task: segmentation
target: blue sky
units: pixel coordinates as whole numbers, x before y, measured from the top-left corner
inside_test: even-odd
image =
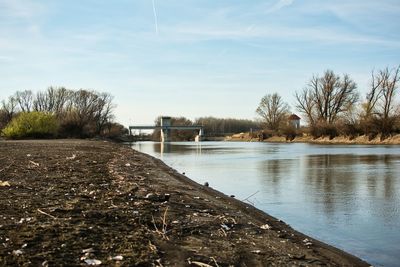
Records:
[[[252,119],[256,117],[255,110],[262,96],[268,93],[278,92],[290,105],[294,107],[294,92],[303,88],[312,75],[331,69],[338,73],[348,73],[357,83],[363,97],[366,90],[372,69],[397,66],[400,62],[400,0],[325,0],[268,0],[264,1],[212,0],[56,0],[0,0],[0,99],[4,99],[18,90],[43,90],[50,86],[62,86],[75,89],[86,88],[109,92],[115,97],[117,120],[125,125],[152,123],[157,115],[185,116],[192,119],[203,116],[246,118]]]

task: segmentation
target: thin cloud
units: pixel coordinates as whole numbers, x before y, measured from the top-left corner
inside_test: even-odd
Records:
[[[293,4],[294,0],[280,0],[271,7],[267,10],[267,13],[270,13],[275,12],[285,7],[289,6]]]
[[[38,16],[44,12],[44,7],[41,5],[28,0],[0,0],[0,17],[3,16],[10,17],[27,19],[31,19],[34,17]]]
[[[182,37],[192,41],[211,40],[239,40],[243,41],[254,40],[266,40],[271,39],[307,41],[326,43],[345,44],[355,44],[384,45],[392,47],[400,47],[400,41],[372,36],[340,31],[340,30],[329,28],[297,28],[280,26],[264,28],[256,27],[252,27],[249,32],[248,28],[241,27],[228,29],[224,28],[203,27],[199,26],[187,27],[182,27],[170,30],[171,35],[175,30],[176,38]]]

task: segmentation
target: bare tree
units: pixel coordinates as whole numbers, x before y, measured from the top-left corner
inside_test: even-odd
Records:
[[[310,125],[314,125],[315,123],[315,118],[316,118],[314,109],[315,105],[314,99],[313,96],[312,91],[307,88],[304,88],[301,93],[295,92],[296,103],[297,102],[296,106],[297,110],[298,110],[305,114]]]
[[[346,74],[341,77],[335,74],[332,70],[327,70],[322,77],[313,76],[306,88],[300,93],[296,92],[295,96],[297,102],[296,106],[298,110],[306,115],[311,125],[313,125],[317,122],[321,121],[328,124],[332,124],[337,120],[339,116],[348,111],[351,110],[352,106],[358,101],[358,95],[356,83]]]
[[[96,123],[96,134],[100,134],[103,129],[105,128],[106,124],[112,120],[113,116],[112,112],[115,106],[112,102],[113,98],[110,94],[106,93],[102,93],[100,94],[99,94],[95,105],[94,114],[94,120]]]
[[[371,79],[370,90],[367,94],[365,103],[363,103],[364,114],[363,115],[364,118],[367,119],[374,115],[377,115],[377,109],[376,111],[377,104],[382,95],[382,86],[383,80],[380,74],[376,74],[373,70],[371,74]]]
[[[16,100],[22,112],[29,112],[32,110],[33,100],[33,94],[31,90],[26,90],[24,91],[17,91],[14,97],[15,97]]]
[[[7,101],[3,100],[1,101],[0,116],[0,129],[1,129],[7,125],[12,119],[16,114],[18,112],[17,107],[17,102],[15,98],[13,97],[9,97]]]
[[[256,112],[262,117],[263,121],[268,129],[273,130],[278,130],[284,121],[289,112],[289,107],[276,92],[273,94],[268,94],[264,96],[261,100]]]
[[[2,107],[1,107],[3,111],[7,116],[8,121],[10,121],[17,112],[17,102],[15,98],[14,97],[10,97],[9,96],[8,101],[3,100],[1,103]]]
[[[63,87],[57,88],[53,87],[49,87],[45,92],[38,92],[33,102],[33,109],[36,111],[51,112],[56,115],[59,116],[65,112],[67,107],[67,103],[70,102],[73,92]]]
[[[381,105],[382,111],[382,117],[386,122],[392,115],[393,117],[395,109],[394,100],[396,91],[398,88],[398,83],[400,79],[400,66],[395,69],[390,70],[386,68],[380,72],[380,77],[382,80],[381,86],[382,94],[382,101]]]

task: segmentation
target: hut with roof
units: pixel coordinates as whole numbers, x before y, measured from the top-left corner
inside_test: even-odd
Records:
[[[300,122],[301,118],[295,114],[291,114],[288,118],[288,121],[289,125],[293,126],[295,129],[299,129],[300,127]]]

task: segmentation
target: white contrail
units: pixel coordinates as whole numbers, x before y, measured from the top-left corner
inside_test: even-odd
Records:
[[[158,34],[158,25],[157,14],[155,4],[155,0],[152,0],[153,5],[153,9],[155,24],[155,29],[157,36]]]

